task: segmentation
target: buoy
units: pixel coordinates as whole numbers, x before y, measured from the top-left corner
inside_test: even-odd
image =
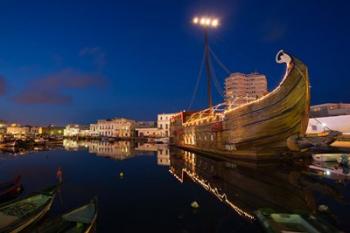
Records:
[[[195,209],[199,208],[199,205],[197,201],[193,201],[191,204],[191,207]]]
[[[321,212],[325,212],[328,211],[329,207],[328,209],[328,206],[322,204],[318,206],[318,210]]]

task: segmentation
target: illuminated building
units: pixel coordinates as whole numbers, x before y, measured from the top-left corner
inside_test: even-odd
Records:
[[[113,118],[115,119],[99,120],[98,120],[96,124],[91,124],[90,127],[91,134],[97,136],[112,137],[125,138],[129,138],[134,136],[134,132],[136,124],[137,123],[133,120],[128,119],[124,118]]]
[[[7,127],[6,132],[7,134],[12,135],[16,138],[19,138],[28,136],[30,131],[30,127],[28,126],[22,126],[18,124],[12,124]]]
[[[265,75],[256,73],[249,74],[237,73],[232,73],[229,77],[225,79],[225,102],[231,105],[236,106],[252,101],[261,97],[268,93],[267,86],[267,80]]]
[[[163,137],[169,137],[170,135],[170,124],[171,118],[177,114],[178,113],[164,113],[162,114],[158,114],[157,119],[157,126],[160,131],[160,136]]]

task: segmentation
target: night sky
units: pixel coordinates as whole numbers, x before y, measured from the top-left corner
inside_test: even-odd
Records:
[[[190,102],[201,62],[203,51],[203,31],[191,23],[193,16],[205,14],[220,17],[221,26],[210,31],[210,46],[223,63],[233,72],[259,72],[267,75],[270,91],[280,82],[284,72],[284,66],[275,63],[275,55],[281,48],[301,59],[308,65],[311,83],[312,104],[331,102],[350,102],[350,76],[348,70],[350,66],[349,58],[350,50],[350,2],[345,0],[255,1],[251,0],[209,1],[183,0],[95,1],[30,1],[0,0],[0,118],[12,122],[46,125],[50,123],[58,124],[75,123],[90,123],[99,119],[115,117],[126,117],[141,120],[154,120],[157,113],[179,111],[187,108]],[[198,109],[206,106],[206,97],[205,80],[203,75],[193,107]],[[214,63],[217,78],[222,87],[226,73]],[[215,103],[219,103],[222,99],[215,89],[213,91]]]

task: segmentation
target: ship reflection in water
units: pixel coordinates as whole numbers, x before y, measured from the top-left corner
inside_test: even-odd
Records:
[[[179,182],[183,183],[187,181],[194,182],[212,194],[221,202],[225,204],[229,207],[237,214],[247,220],[253,222],[256,220],[255,213],[258,209],[269,208],[281,213],[300,213],[316,215],[323,215],[332,224],[338,226],[344,224],[348,224],[345,219],[347,215],[346,208],[350,200],[345,201],[344,196],[349,194],[349,190],[345,190],[344,184],[337,184],[325,179],[321,174],[316,175],[304,169],[304,163],[299,165],[279,167],[273,166],[258,168],[249,168],[238,165],[233,161],[201,156],[191,152],[180,150],[173,150],[170,159],[170,172]],[[324,214],[319,211],[326,207],[328,211]],[[340,179],[335,182],[344,182],[344,179]],[[334,206],[334,210],[329,208]]]
[[[48,149],[32,150],[22,155],[0,152],[0,175],[7,178],[16,176],[20,170],[24,184],[24,196],[55,180],[55,172],[58,166],[62,166],[66,181],[63,186],[63,206],[55,208],[52,214],[60,214],[63,210],[72,208],[82,201],[96,194],[99,198],[98,232],[111,232],[110,229],[124,229],[119,232],[137,232],[141,230],[157,232],[261,232],[255,211],[262,208],[269,208],[281,213],[308,213],[317,216],[321,215],[339,229],[350,229],[350,224],[347,220],[348,215],[349,197],[348,178],[328,175],[323,172],[316,172],[310,168],[311,161],[300,160],[295,164],[289,163],[282,165],[259,167],[248,167],[234,161],[204,156],[179,149],[171,148],[164,144],[139,143],[131,141],[82,141],[64,140],[62,145]],[[118,175],[122,170],[125,174],[122,180]],[[190,206],[195,201],[199,206]],[[115,219],[119,219],[117,224]]]

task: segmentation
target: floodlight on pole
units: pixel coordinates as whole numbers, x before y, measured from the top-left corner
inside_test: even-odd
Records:
[[[210,109],[213,105],[212,101],[211,88],[211,76],[210,55],[209,51],[208,34],[208,29],[211,28],[216,28],[218,27],[220,23],[218,18],[212,17],[207,17],[205,16],[201,17],[197,17],[197,16],[192,19],[193,24],[198,25],[203,28],[204,28],[204,33],[205,53],[205,57],[206,71],[207,77],[208,97],[208,103]]]
[[[193,19],[193,23],[204,27],[209,28],[207,27],[215,28],[219,26],[219,19],[214,17],[194,17]]]

